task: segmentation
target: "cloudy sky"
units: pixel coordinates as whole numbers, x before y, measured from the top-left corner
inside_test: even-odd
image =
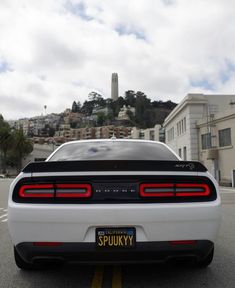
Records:
[[[43,106],[47,105],[47,113],[60,112],[69,107],[74,100],[82,102],[87,99],[88,92],[95,91],[100,93],[106,98],[110,97],[110,87],[111,73],[116,71],[119,75],[120,97],[128,89],[144,91],[151,99],[171,100],[178,103],[188,92],[209,93],[224,93],[235,94],[235,1],[230,0],[89,0],[0,0],[0,111],[6,120],[39,115],[44,112]]]

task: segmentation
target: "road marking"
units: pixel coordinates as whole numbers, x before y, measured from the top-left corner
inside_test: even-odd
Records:
[[[121,266],[114,266],[113,269],[112,287],[113,288],[121,288],[122,286],[122,273]]]
[[[104,270],[104,266],[97,266],[95,267],[95,271],[92,281],[91,288],[101,288],[102,286],[103,278]]]
[[[5,208],[0,208],[0,210],[3,210]]]
[[[1,221],[2,222],[7,222],[8,219],[7,218]]]
[[[7,209],[2,210],[5,212],[7,212]]]
[[[1,214],[0,219],[6,217],[7,215],[7,213],[2,215]]]

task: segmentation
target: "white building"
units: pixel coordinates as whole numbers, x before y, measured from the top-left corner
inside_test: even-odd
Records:
[[[197,121],[197,125],[199,138],[199,159],[208,169],[219,181],[222,185],[231,186],[235,186],[235,161],[232,159],[235,159],[235,149],[234,145],[235,141],[235,102],[230,102],[226,110],[210,116],[211,117],[205,117]]]
[[[222,123],[223,115],[227,117],[231,117],[231,103],[235,103],[235,95],[215,95],[193,94],[188,94],[175,108],[167,117],[163,125],[166,131],[166,144],[170,147],[184,160],[193,160],[202,161],[213,175],[218,179],[222,179],[223,176],[226,181],[231,181],[231,171],[230,173],[222,171],[218,166],[220,161],[224,162],[223,158],[225,153],[221,153],[219,162],[212,157],[216,157],[216,152],[210,152],[205,156],[206,154],[204,150],[213,148],[213,149],[218,147],[218,142],[214,137],[218,137],[218,127],[216,132],[212,132],[217,135],[203,136],[207,132],[212,129],[212,126],[216,124],[211,122],[211,120],[220,117]],[[233,129],[232,121],[230,124],[221,124],[221,128],[225,127]],[[205,148],[205,142],[210,141],[211,145],[208,145],[206,149]],[[206,161],[208,157],[213,161]],[[224,112],[230,109],[230,112]],[[225,113],[230,113],[229,116]],[[228,168],[231,170],[232,167]]]

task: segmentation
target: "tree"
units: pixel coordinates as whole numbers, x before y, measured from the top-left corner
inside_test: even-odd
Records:
[[[143,119],[144,112],[151,109],[151,101],[143,92],[139,91],[136,94],[136,109],[135,120],[138,126],[142,128],[142,127],[145,128],[145,123],[142,122],[144,122]]]
[[[135,107],[136,101],[136,96],[135,91],[131,90],[129,90],[125,92],[125,99],[127,107],[129,104],[131,107]]]
[[[22,161],[23,157],[24,157],[33,151],[33,146],[30,140],[26,138],[24,134],[22,129],[18,130],[13,131],[13,144],[12,151],[15,158],[15,166],[16,166],[18,171],[20,171],[22,168]]]
[[[94,106],[94,105],[93,101],[85,101],[83,104],[82,109],[81,107],[81,112],[85,114],[86,116],[90,116],[92,113]]]
[[[102,112],[98,112],[97,115],[97,124],[98,126],[102,126],[105,122],[107,118],[105,114]]]
[[[77,109],[78,111],[78,107],[76,102],[74,101],[72,105],[72,112],[75,112],[73,113],[78,112]]]
[[[12,143],[12,136],[10,131],[11,130],[6,127],[1,127],[0,132],[0,144],[2,168],[2,172],[5,173],[7,173],[6,172],[7,154],[11,147]]]
[[[6,121],[5,122],[3,117],[0,113],[0,150],[1,154],[2,170],[3,173],[6,173],[7,158],[7,154],[10,149],[11,149],[12,141],[12,137],[10,128],[9,124]]]
[[[41,130],[40,128],[40,136],[45,137],[53,137],[55,133],[55,129],[54,128],[50,126],[51,125],[47,123]]]
[[[134,115],[132,111],[131,110],[127,110],[126,113],[130,120],[133,121],[134,121]]]
[[[143,128],[154,127],[154,126],[156,123],[156,115],[155,110],[151,109],[146,109],[143,114],[142,121],[142,126]]]
[[[101,100],[102,96],[102,95],[96,92],[93,91],[89,93],[88,96],[89,101],[99,101],[100,98]]]
[[[81,110],[81,106],[82,108],[80,101],[77,101],[77,112],[80,112]]]

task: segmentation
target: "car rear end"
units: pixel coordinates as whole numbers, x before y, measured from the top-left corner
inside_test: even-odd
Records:
[[[12,184],[9,197],[8,218],[8,224],[13,243],[18,254],[25,262],[30,263],[40,260],[48,260],[77,261],[81,263],[94,262],[106,263],[115,262],[129,263],[166,261],[173,258],[194,257],[198,263],[203,262],[213,250],[220,222],[220,198],[216,181],[200,163],[168,160],[93,160],[53,161],[29,164]]]

